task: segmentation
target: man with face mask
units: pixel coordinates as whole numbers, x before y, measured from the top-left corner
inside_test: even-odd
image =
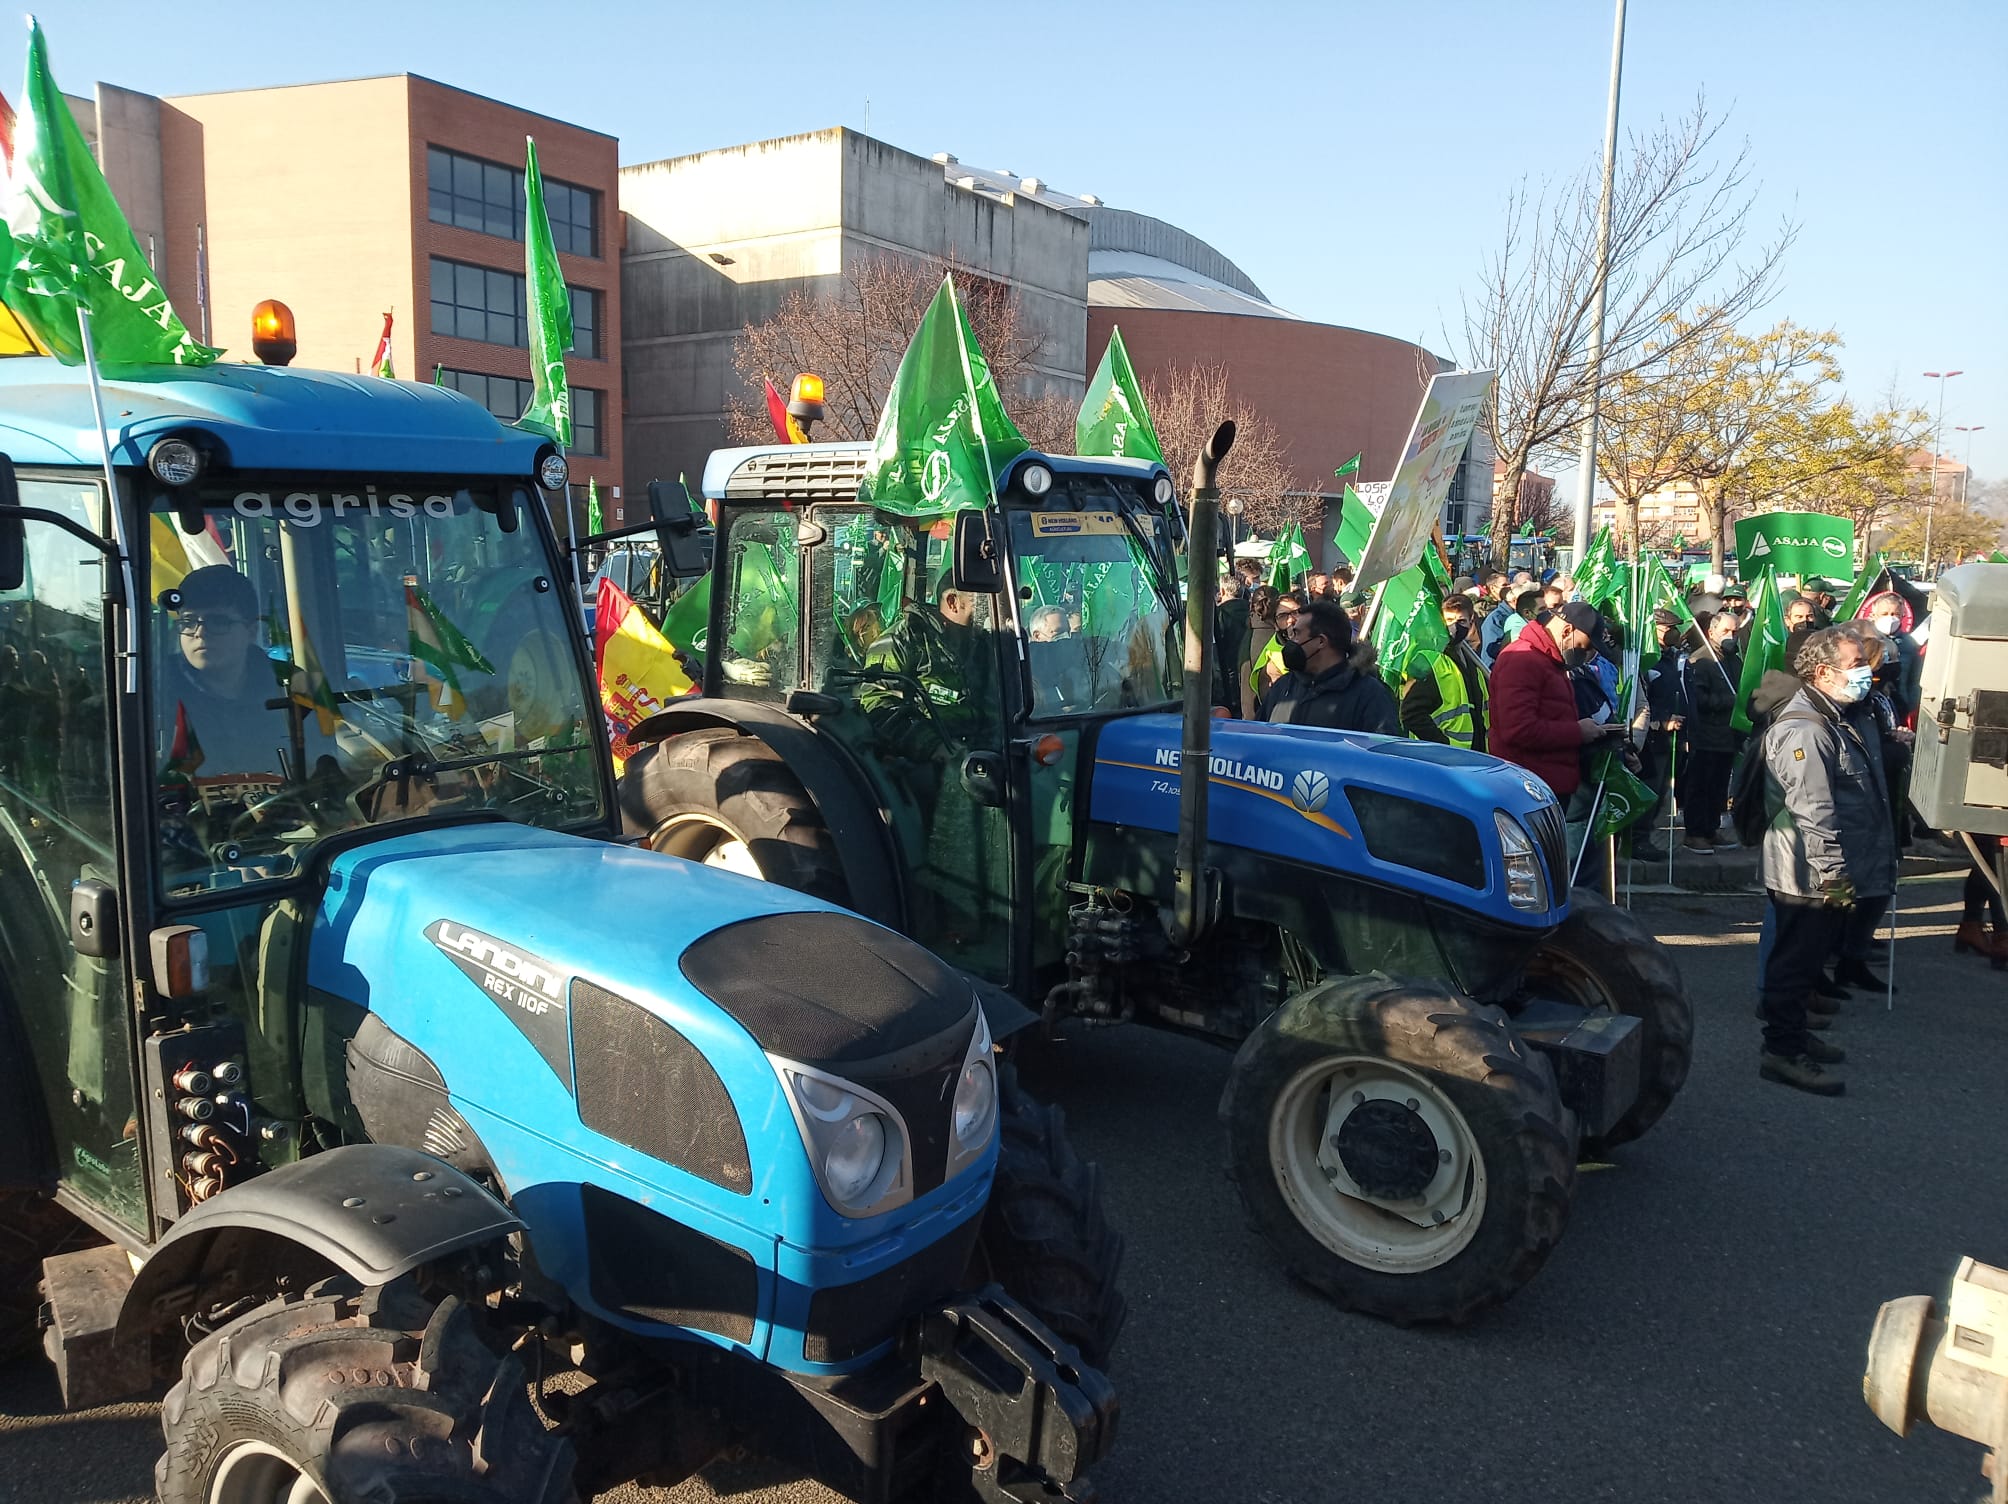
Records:
[[[1700,855],[1738,845],[1722,822],[1739,739],[1733,721],[1743,665],[1737,639],[1738,619],[1726,605],[1703,622],[1704,644],[1686,658],[1682,686],[1686,706],[1680,744],[1681,777],[1677,791],[1684,823],[1684,849]]]
[[[1631,855],[1640,860],[1665,860],[1666,853],[1651,841],[1651,834],[1658,826],[1660,810],[1664,807],[1672,769],[1674,739],[1683,724],[1685,705],[1681,684],[1682,622],[1676,613],[1663,607],[1651,615],[1652,647],[1641,654],[1645,678],[1644,737],[1640,750],[1645,781],[1655,795],[1654,814],[1635,827]]]
[[[1402,729],[1391,693],[1378,677],[1355,664],[1352,623],[1345,612],[1328,601],[1312,601],[1304,605],[1285,630],[1281,652],[1286,671],[1263,695],[1258,716],[1264,721],[1398,735]]]
[[[1499,653],[1490,682],[1491,716],[1489,751],[1541,777],[1565,806],[1581,785],[1581,752],[1584,747],[1624,728],[1577,715],[1575,697],[1565,664],[1571,655],[1582,662],[1604,629],[1600,614],[1584,603],[1572,602],[1532,623]]]
[[[1891,893],[1895,879],[1895,853],[1886,799],[1876,761],[1845,712],[1869,692],[1873,673],[1853,635],[1832,627],[1815,633],[1803,645],[1794,666],[1805,686],[1782,709],[1762,738],[1767,824],[1762,843],[1762,869],[1771,908],[1773,938],[1761,981],[1761,1007],[1765,1022],[1760,1074],[1765,1079],[1821,1095],[1840,1095],[1846,1088],[1831,1067],[1843,1061],[1845,1052],[1814,1037],[1807,1024],[1807,1004],[1820,980],[1825,960],[1840,941],[1859,893]]]

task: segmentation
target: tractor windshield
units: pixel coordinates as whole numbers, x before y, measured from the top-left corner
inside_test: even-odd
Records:
[[[1167,594],[1172,597],[1161,562],[1170,554],[1161,517],[1137,507],[1127,517],[1112,510],[1012,510],[1008,514],[1031,682],[1033,716],[1048,717],[1164,705],[1181,697],[1180,665]]]
[[[296,872],[315,841],[350,828],[463,809],[493,809],[529,823],[566,827],[598,817],[601,798],[586,688],[561,614],[570,592],[552,579],[537,534],[525,519],[505,532],[497,506],[523,514],[536,501],[516,482],[447,483],[348,478],[323,485],[295,476],[269,485],[250,477],[200,494],[198,509],[173,510],[163,499],[151,519],[150,655],[162,861],[166,891],[182,896]]]

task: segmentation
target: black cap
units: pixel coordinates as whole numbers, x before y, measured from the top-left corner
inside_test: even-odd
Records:
[[[163,592],[163,604],[176,611],[198,610],[216,608],[232,610],[248,622],[258,617],[257,593],[251,582],[229,565],[217,564],[197,569],[188,574],[173,591]]]
[[[1671,628],[1679,628],[1682,624],[1680,617],[1670,609],[1664,608],[1658,608],[1652,614],[1652,619],[1655,625]]]
[[[1580,601],[1565,602],[1556,612],[1572,627],[1583,632],[1594,641],[1604,638],[1607,630],[1602,617],[1592,606]]]

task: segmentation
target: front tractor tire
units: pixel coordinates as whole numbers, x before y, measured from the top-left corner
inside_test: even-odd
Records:
[[[1067,1139],[1060,1108],[1040,1102],[1020,1087],[1014,1066],[1004,1064],[999,1074],[1000,1158],[970,1271],[971,1284],[997,1283],[1093,1365],[1104,1367],[1128,1313],[1117,1285],[1124,1240],[1109,1225],[1103,1209],[1099,1168],[1077,1156]]]
[[[1547,1062],[1520,1044],[1499,1010],[1474,1004],[1431,983],[1374,974],[1328,980],[1292,998],[1242,1043],[1220,1107],[1229,1137],[1229,1169],[1254,1227],[1271,1242],[1290,1273],[1345,1307],[1401,1324],[1460,1323],[1511,1296],[1537,1272],[1565,1228],[1576,1174],[1574,1120],[1562,1106]]]
[[[347,1281],[330,1280],[303,1295],[275,1300],[230,1323],[192,1348],[161,1409],[167,1449],[155,1468],[160,1504],[351,1504],[452,1499],[463,1504],[572,1504],[571,1444],[547,1431],[528,1400],[523,1368],[513,1356],[499,1356],[480,1339],[475,1311],[453,1296],[435,1304],[403,1281],[365,1292]]]
[[[768,881],[839,904],[848,903],[848,889],[833,837],[798,777],[767,743],[725,727],[690,731],[640,749],[625,765],[618,793],[626,830],[643,838],[651,849]]]
[[[1529,962],[1527,976],[1531,991],[1556,995],[1579,1006],[1605,1009],[1639,1019],[1641,1047],[1639,1092],[1633,1105],[1603,1136],[1585,1139],[1583,1152],[1598,1157],[1643,1135],[1667,1110],[1687,1078],[1692,1060],[1693,1014],[1678,970],[1666,948],[1638,918],[1589,890],[1577,889],[1570,896],[1570,915]]]

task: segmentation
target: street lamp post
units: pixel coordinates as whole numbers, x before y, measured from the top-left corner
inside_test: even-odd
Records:
[[[1968,435],[1961,479],[1961,506],[1963,511],[1967,504],[1970,481],[1970,462],[1972,443],[1971,434],[1984,430],[1986,425],[1956,425],[1954,430]]]
[[[1926,372],[1922,374],[1928,379],[1936,379],[1940,382],[1936,421],[1933,432],[1933,447],[1930,477],[1931,489],[1927,505],[1927,521],[1921,570],[1925,578],[1930,578],[1931,541],[1932,527],[1935,511],[1938,452],[1942,442],[1944,391],[1945,381],[1963,374],[1959,369],[1942,372]]]
[[[1224,502],[1224,509],[1228,515],[1230,528],[1230,570],[1235,560],[1238,541],[1238,519],[1244,509],[1244,503],[1239,496],[1231,496]]]

